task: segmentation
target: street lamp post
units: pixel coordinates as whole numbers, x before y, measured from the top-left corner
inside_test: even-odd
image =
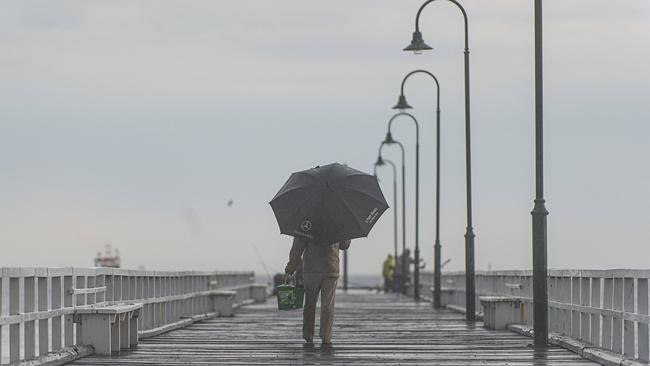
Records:
[[[464,55],[464,75],[465,97],[465,138],[466,160],[466,180],[467,224],[465,236],[466,298],[466,319],[469,321],[476,321],[476,315],[475,280],[474,259],[474,241],[475,237],[472,224],[471,170],[470,107],[470,87],[469,64],[469,49],[468,26],[467,13],[457,0],[447,0],[456,5],[460,10],[463,16],[464,22],[464,40],[465,44]],[[419,21],[422,10],[429,4],[436,0],[427,0],[422,4],[417,13],[415,24],[415,31],[410,45],[403,49],[406,51],[412,51],[417,54],[425,50],[433,49],[424,42],[419,26]]]
[[[385,140],[388,145],[396,142],[393,138],[391,132],[391,127],[394,120],[401,116],[409,117],[414,122],[416,129],[416,172],[415,195],[415,230],[414,269],[414,298],[417,302],[420,298],[419,289],[420,291],[419,274],[420,263],[419,248],[419,124],[417,120],[412,114],[401,112],[396,114],[389,120],[388,129]]]
[[[394,224],[394,260],[397,261],[398,251],[398,220],[397,197],[397,172],[395,164],[389,159],[384,159],[380,156],[378,156],[377,161],[374,165],[374,173],[377,177],[377,166],[383,166],[387,164],[392,167],[393,175],[393,195],[394,197],[393,202]],[[396,281],[396,271],[393,271],[392,283],[393,283],[391,290],[394,290]]]
[[[547,220],[548,212],[545,206],[543,179],[543,59],[542,36],[542,0],[535,0],[535,92],[535,129],[536,195],[532,215],[533,267],[533,291],[534,313],[534,343],[536,347],[547,347],[548,341],[548,305],[547,282]]]
[[[407,103],[404,92],[404,87],[407,79],[414,74],[421,73],[428,75],[434,80],[436,87],[436,194],[435,231],[434,254],[434,299],[433,304],[434,308],[441,308],[441,254],[440,231],[440,88],[438,80],[433,74],[425,70],[414,70],[406,75],[403,79],[401,85],[401,89],[397,104],[392,108],[402,110],[413,108]]]
[[[348,292],[348,263],[347,250],[346,250],[344,251],[343,252],[343,288],[344,292]]]
[[[406,258],[404,254],[406,247],[406,229],[405,188],[405,153],[403,145],[397,141],[392,142],[396,144],[400,147],[401,153],[401,157],[402,193],[402,272],[405,272],[406,264]],[[400,281],[400,288],[402,293],[406,294],[405,285],[405,273],[402,273]],[[378,159],[380,159],[383,146],[388,143],[384,140],[380,145],[378,153]]]

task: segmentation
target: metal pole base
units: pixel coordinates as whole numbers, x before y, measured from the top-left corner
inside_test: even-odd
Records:
[[[466,264],[466,320],[472,322],[476,321],[475,294],[475,281],[474,258],[474,241],[475,237],[472,227],[468,227],[465,236]]]
[[[545,199],[536,199],[534,208],[532,212],[533,248],[533,285],[534,321],[533,325],[534,329],[534,341],[535,347],[548,347],[548,314],[547,273],[547,217],[549,213],[545,207]]]
[[[414,251],[414,262],[415,260],[414,269],[414,300],[419,302],[420,298],[420,290],[419,271],[420,261],[419,248],[416,247]]]
[[[439,240],[436,240],[434,246],[434,281],[434,296],[433,307],[437,309],[441,308],[441,245]]]

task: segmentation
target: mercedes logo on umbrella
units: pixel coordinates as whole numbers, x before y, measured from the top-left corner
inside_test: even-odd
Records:
[[[312,224],[310,220],[304,220],[301,224],[301,229],[305,232],[307,232],[311,230],[312,226]]]

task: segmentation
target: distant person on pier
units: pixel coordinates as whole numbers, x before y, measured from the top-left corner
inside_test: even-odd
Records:
[[[396,258],[395,265],[395,269],[394,291],[397,292],[405,293],[410,283],[410,265],[414,263],[414,261],[410,255],[410,251],[407,247],[403,253]],[[406,266],[405,271],[403,268],[405,263]]]
[[[384,261],[382,267],[382,274],[384,281],[384,292],[387,293],[391,291],[393,287],[392,283],[394,266],[393,260],[393,256],[389,253],[387,257]]]
[[[319,244],[311,242],[304,238],[295,237],[290,251],[289,260],[284,272],[291,275],[297,270],[302,258],[305,294],[305,303],[303,311],[303,337],[307,343],[313,343],[316,305],[320,292],[321,302],[320,326],[319,333],[323,345],[332,345],[332,328],[334,320],[335,293],[339,274],[339,251],[348,249],[350,245],[350,240],[326,245]]]

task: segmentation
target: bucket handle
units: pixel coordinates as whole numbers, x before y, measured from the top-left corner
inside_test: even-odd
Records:
[[[294,285],[295,285],[295,274],[289,274],[285,273],[284,280],[284,284],[285,286],[288,285],[288,279],[291,278]]]

